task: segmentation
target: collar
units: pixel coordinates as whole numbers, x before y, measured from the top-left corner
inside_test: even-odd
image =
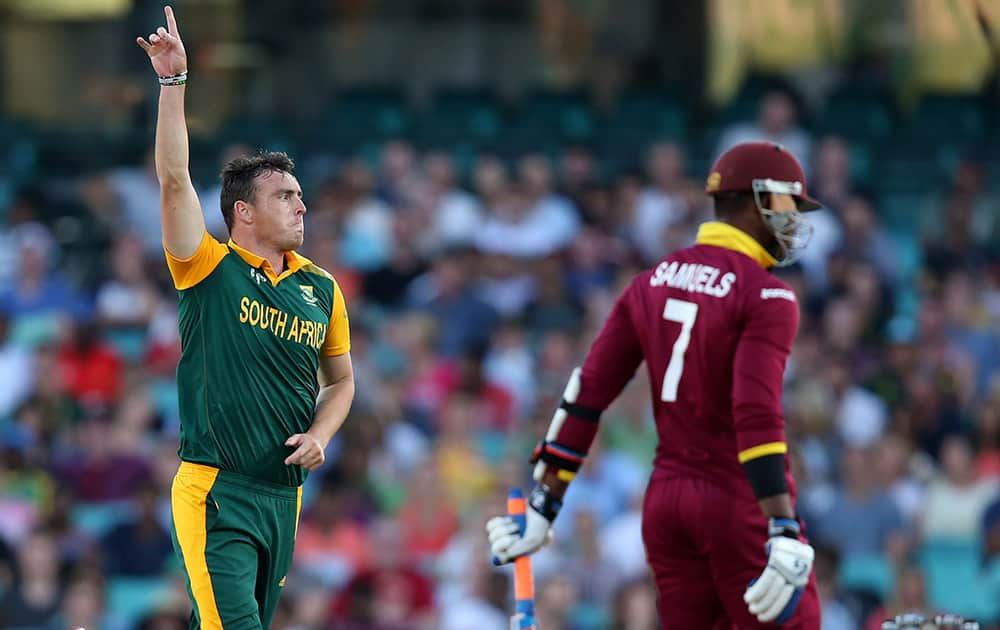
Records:
[[[285,252],[285,270],[278,276],[268,260],[240,246],[231,239],[228,242],[228,246],[244,260],[250,266],[256,268],[261,269],[270,281],[275,285],[281,280],[293,274],[312,261],[292,251]]]
[[[701,224],[696,239],[696,244],[713,245],[741,253],[751,258],[764,268],[769,268],[777,265],[777,260],[758,242],[745,232],[729,224],[717,221],[712,221]]]

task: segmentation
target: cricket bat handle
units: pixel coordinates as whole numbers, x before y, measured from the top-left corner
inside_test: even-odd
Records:
[[[514,559],[515,614],[511,619],[511,629],[524,630],[537,630],[535,619],[534,594],[534,583],[530,555],[525,555]],[[522,492],[519,488],[514,488],[509,491],[507,502],[507,509],[508,513],[519,527],[522,535],[526,526],[526,501]]]

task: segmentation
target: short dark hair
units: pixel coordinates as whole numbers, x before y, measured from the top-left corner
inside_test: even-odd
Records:
[[[285,152],[260,151],[254,154],[237,157],[226,164],[221,173],[222,185],[220,199],[221,210],[228,230],[232,230],[234,218],[234,204],[239,200],[253,202],[256,191],[255,181],[258,176],[265,173],[282,172],[294,175],[294,162]]]
[[[716,217],[724,219],[731,218],[735,216],[745,209],[748,204],[755,204],[754,196],[752,192],[748,191],[738,191],[734,192],[724,192],[718,193],[713,196],[714,202],[714,210]]]

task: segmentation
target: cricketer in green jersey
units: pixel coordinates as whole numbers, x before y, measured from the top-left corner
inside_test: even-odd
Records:
[[[333,277],[294,251],[302,245],[305,208],[290,158],[281,153],[262,153],[229,161],[222,174],[221,208],[232,239],[225,245],[207,234],[201,207],[188,170],[188,139],[183,105],[188,62],[172,10],[165,6],[167,26],[136,42],[147,52],[161,84],[155,146],[156,167],[161,190],[161,221],[167,262],[178,294],[182,355],[177,372],[181,416],[180,465],[171,490],[174,546],[183,564],[193,607],[190,628],[268,628],[291,562],[301,503],[301,486],[308,472],[325,462],[324,448],[345,420],[354,395],[347,310],[342,293]]]

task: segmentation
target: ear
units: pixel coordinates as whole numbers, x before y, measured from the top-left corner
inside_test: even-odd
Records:
[[[234,204],[234,220],[249,224],[253,224],[253,213],[249,204],[241,200],[237,200]]]

